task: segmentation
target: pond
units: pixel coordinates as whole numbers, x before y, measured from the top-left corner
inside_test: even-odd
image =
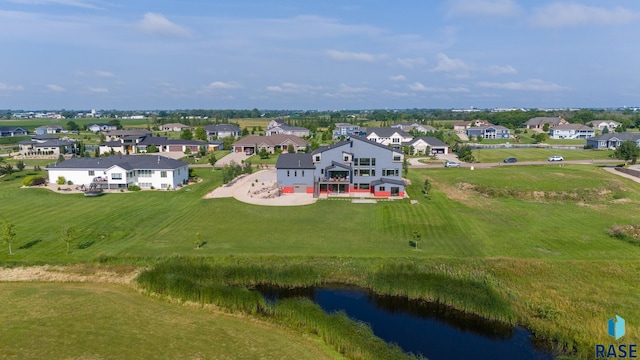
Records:
[[[406,298],[393,296],[381,296],[367,290],[352,287],[336,286],[317,288],[308,288],[286,289],[262,286],[258,288],[268,301],[293,297],[304,297],[312,300],[328,313],[344,311],[349,317],[369,324],[375,335],[390,343],[395,343],[406,352],[423,355],[431,360],[448,359],[528,359],[543,360],[556,358],[552,352],[536,345],[530,332],[520,327],[513,327],[503,323],[484,319],[476,315],[466,313],[441,304],[410,300]]]

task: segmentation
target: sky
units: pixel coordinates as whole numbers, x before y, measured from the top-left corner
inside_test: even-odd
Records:
[[[313,110],[433,108],[531,108],[640,106],[640,48],[637,43],[640,32],[640,0],[527,1],[523,0],[333,0],[311,1],[188,0],[176,1],[154,0],[0,0],[0,109],[78,109],[155,110],[192,109],[266,109]]]

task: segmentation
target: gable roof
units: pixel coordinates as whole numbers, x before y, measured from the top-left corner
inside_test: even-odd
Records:
[[[276,129],[274,128],[279,128],[283,130],[294,131],[309,131],[309,129],[302,127],[292,126],[285,124],[279,124],[275,126],[268,129],[266,130]]]
[[[415,138],[411,141],[405,143],[402,145],[410,146],[416,143],[421,140],[433,147],[433,146],[438,147],[446,147],[450,146],[439,139],[434,137],[418,137],[416,138]]]
[[[541,126],[539,125],[544,125],[544,123],[548,123],[551,125],[558,125],[563,119],[559,117],[534,117],[525,122],[525,125],[536,125]]]
[[[0,126],[0,132],[16,132],[18,131],[25,132],[28,131],[20,127],[2,126]]]
[[[45,167],[48,169],[56,168],[57,169],[100,169],[105,170],[114,166],[118,166],[127,170],[139,169],[160,170],[172,170],[189,165],[185,162],[158,155],[114,155],[109,157],[99,158],[82,158],[76,157]]]
[[[280,145],[286,142],[292,142],[298,146],[302,147],[308,145],[308,142],[295,135],[276,134],[270,136],[250,135],[236,141],[232,146],[252,146],[263,143],[270,146]]]
[[[603,134],[589,138],[588,141],[607,141],[616,138],[622,141],[628,140],[636,142],[640,139],[640,133],[634,133],[624,132],[622,133],[611,133]]]
[[[371,183],[372,186],[375,186],[383,184],[389,184],[405,186],[406,184],[401,180],[393,179],[382,177],[381,178],[372,182]]]
[[[179,123],[169,123],[162,125],[162,128],[189,128],[189,126]]]
[[[125,129],[123,130],[115,130],[111,131],[106,134],[108,136],[116,136],[120,137],[125,136],[140,136],[147,135],[151,134],[151,131],[144,129]]]
[[[368,136],[374,133],[380,137],[388,138],[392,136],[397,133],[399,135],[403,137],[411,137],[413,136],[399,128],[369,128],[366,133],[367,137]]]
[[[37,129],[56,129],[63,130],[64,128],[62,126],[58,125],[44,125],[36,128]]]
[[[286,154],[280,154],[276,163],[276,169],[316,169],[313,163],[311,154],[303,153],[284,153]]]
[[[551,129],[551,131],[564,130],[589,130],[594,131],[593,129],[587,126],[580,124],[563,124],[555,127]]]

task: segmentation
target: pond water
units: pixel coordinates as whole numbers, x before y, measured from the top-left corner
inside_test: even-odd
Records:
[[[539,360],[554,359],[553,353],[536,345],[529,331],[522,328],[484,319],[476,315],[468,314],[440,304],[409,300],[403,297],[381,296],[366,290],[350,287],[338,287],[285,289],[262,286],[258,288],[268,301],[292,297],[303,297],[311,299],[327,312],[344,311],[349,317],[369,324],[375,335],[388,342],[398,344],[404,351],[423,355],[431,360],[448,359],[532,359]]]

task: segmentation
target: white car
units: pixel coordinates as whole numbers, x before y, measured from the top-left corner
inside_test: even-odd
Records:
[[[562,156],[561,156],[555,155],[557,156],[552,156],[548,158],[548,161],[551,162],[558,161],[562,161],[564,160]]]
[[[445,162],[444,166],[448,168],[453,167],[460,167],[460,163],[455,162],[451,161],[446,161],[448,162]]]

